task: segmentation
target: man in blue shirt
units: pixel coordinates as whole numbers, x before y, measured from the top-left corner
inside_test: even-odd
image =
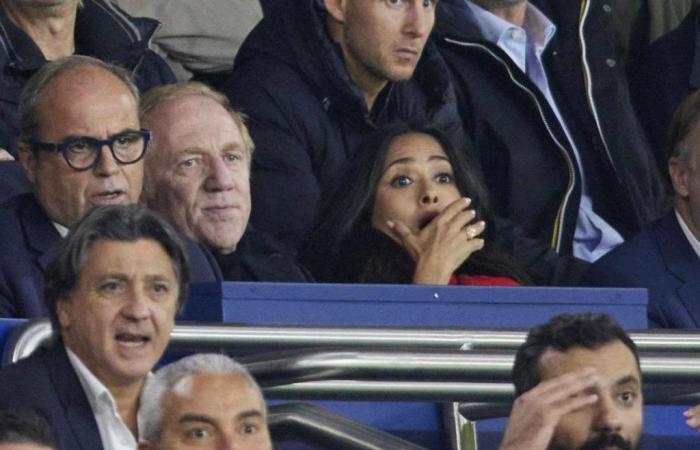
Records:
[[[665,202],[665,194],[643,134],[632,111],[624,79],[617,66],[612,39],[608,43],[606,33],[611,33],[605,8],[595,2],[583,2],[581,10],[567,2],[514,0],[447,0],[439,2],[437,25],[434,37],[454,77],[460,111],[468,133],[473,137],[495,212],[520,224],[529,236],[544,239],[561,254],[570,254],[589,262],[593,262],[634,234],[645,224],[660,215]]]

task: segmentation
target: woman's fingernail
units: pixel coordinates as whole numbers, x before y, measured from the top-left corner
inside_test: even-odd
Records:
[[[393,221],[389,220],[387,220],[386,223],[387,226],[392,229],[395,227],[395,223]]]

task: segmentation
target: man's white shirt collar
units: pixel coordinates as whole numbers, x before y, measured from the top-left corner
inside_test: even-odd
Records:
[[[120,416],[114,399],[110,392],[104,385],[84,364],[70,349],[66,347],[68,358],[79,379],[96,420],[104,450],[136,450],[137,442],[133,435]]]
[[[676,209],[675,214],[683,233],[693,249],[697,256],[700,258],[700,242],[696,236],[692,232],[685,222],[685,221]]]
[[[537,8],[533,5],[528,3],[523,27],[519,27],[477,5],[471,1],[464,0],[479,27],[482,34],[486,40],[498,46],[508,54],[513,61],[522,71],[526,73],[526,54],[527,44],[531,45],[538,59],[556,33],[556,25]]]
[[[66,227],[54,221],[52,221],[52,223],[54,227],[58,232],[62,238],[65,238],[69,232],[69,228]]]

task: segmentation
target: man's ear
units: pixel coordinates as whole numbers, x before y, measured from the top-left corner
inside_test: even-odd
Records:
[[[345,23],[345,14],[346,0],[323,0],[325,8],[330,16],[336,21],[340,23]]]
[[[37,162],[37,156],[27,143],[20,141],[17,147],[18,154],[18,158],[23,169],[28,179],[32,185],[35,184],[38,160]]]
[[[71,320],[71,316],[68,311],[68,309],[70,306],[70,300],[62,298],[57,301],[56,306],[56,312],[58,324],[61,329],[65,329],[70,328]]]
[[[688,165],[691,163],[676,156],[672,156],[668,162],[668,169],[673,188],[676,195],[684,198],[689,195],[688,178],[689,174]]]

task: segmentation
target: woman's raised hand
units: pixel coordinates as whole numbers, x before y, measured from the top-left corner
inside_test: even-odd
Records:
[[[484,241],[479,237],[485,228],[485,222],[481,221],[473,223],[475,216],[475,211],[469,208],[471,200],[467,198],[460,198],[449,205],[423,228],[419,230],[412,230],[399,220],[386,222],[394,234],[396,239],[412,257],[416,264],[413,279],[414,284],[448,284],[450,278],[456,269],[474,252],[484,247]]]

